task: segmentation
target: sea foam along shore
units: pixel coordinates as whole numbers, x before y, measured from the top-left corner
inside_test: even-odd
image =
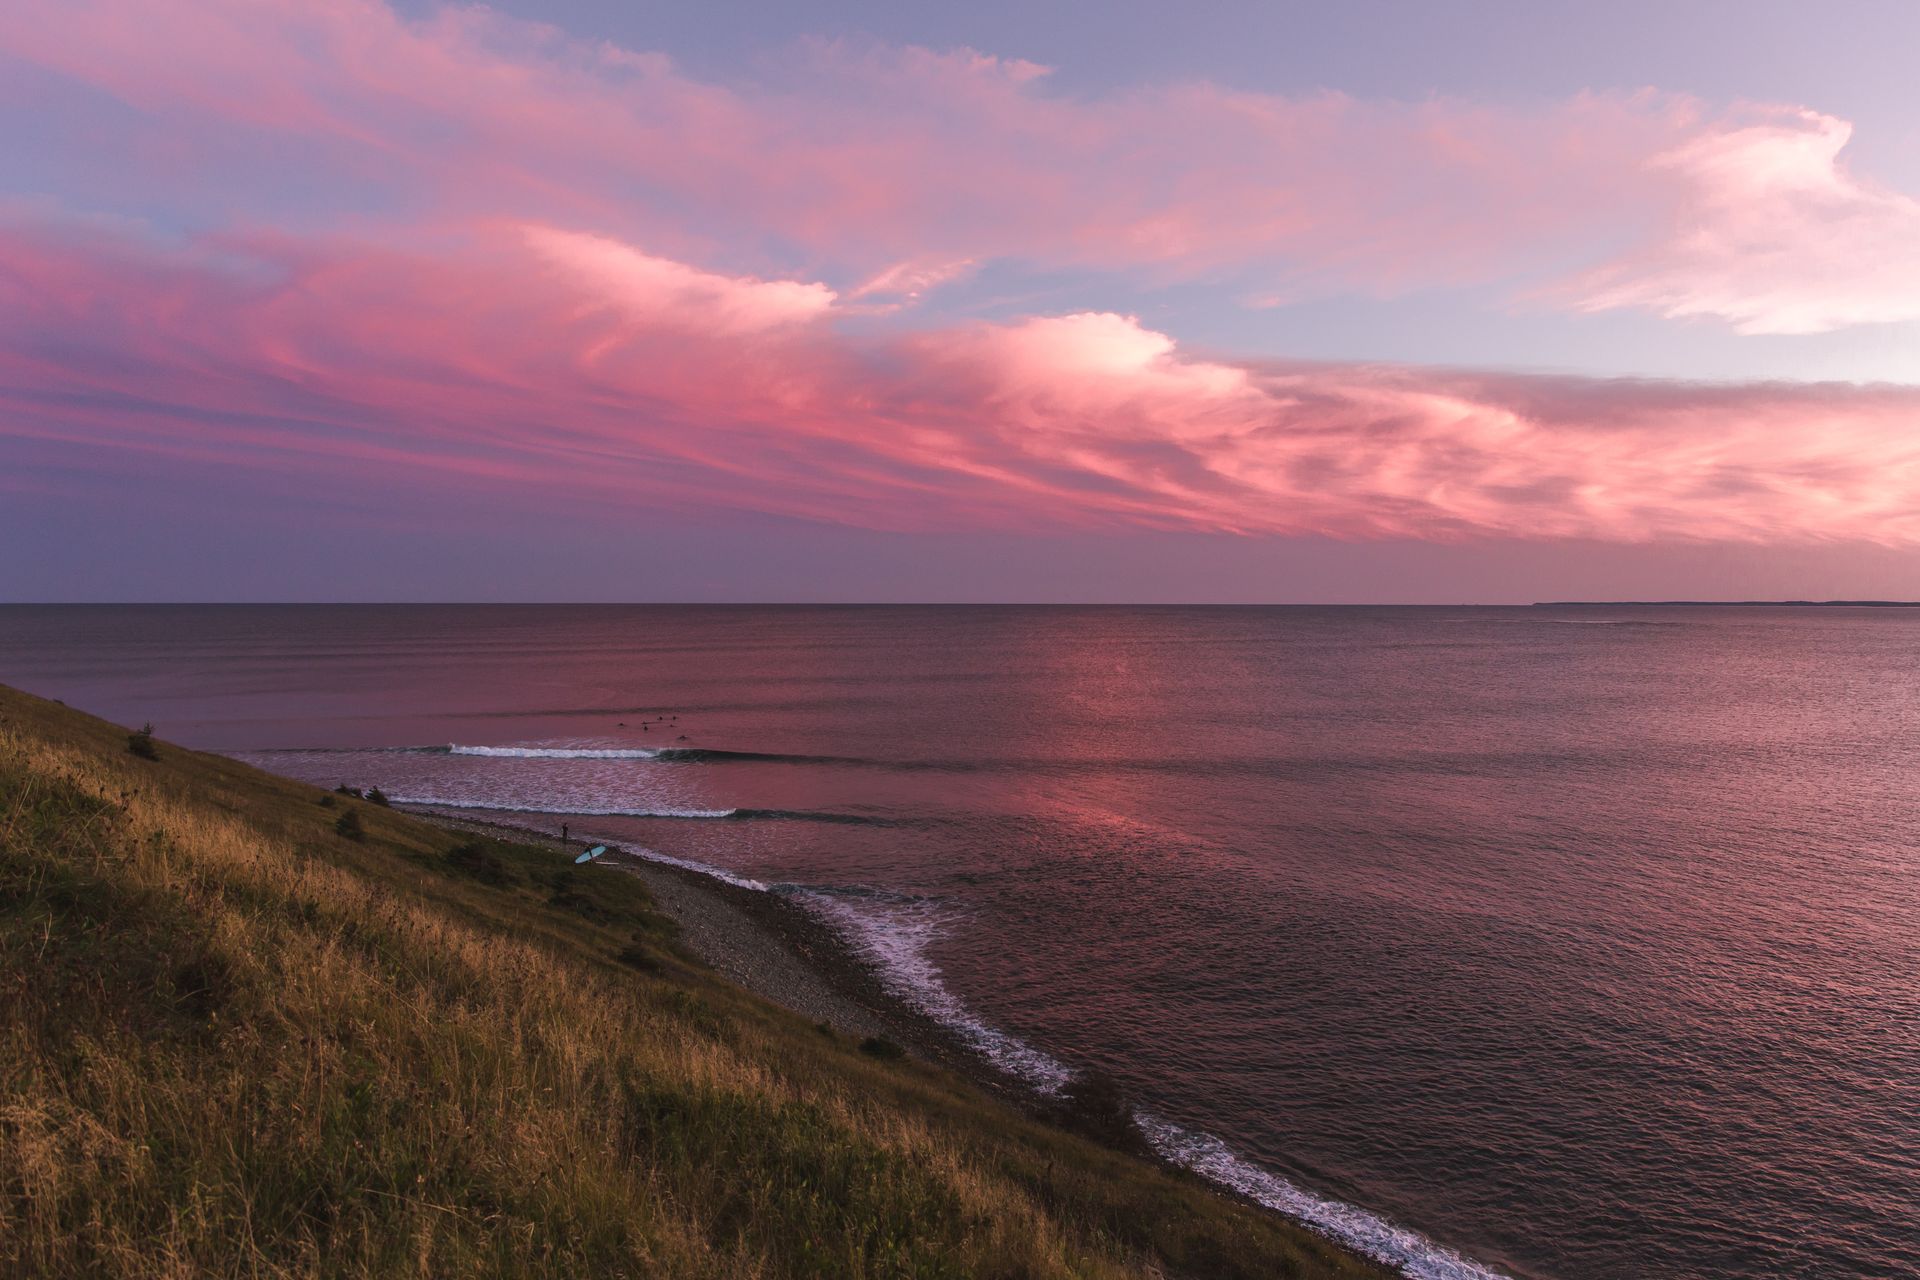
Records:
[[[641,848],[619,846],[592,865],[640,877],[682,929],[682,941],[701,960],[736,983],[845,1032],[888,1037],[1015,1103],[1037,1100],[1042,1092],[909,998],[871,956],[814,906],[815,893],[799,885],[771,885],[704,863]],[[495,818],[411,808],[416,815],[447,827],[536,843],[553,843],[552,832]],[[583,833],[575,841],[599,840]]]
[[[1503,1280],[1507,1277],[1421,1235],[1360,1207],[1319,1195],[1245,1161],[1214,1135],[1191,1131],[1145,1112],[1136,1112],[1135,1120],[1155,1152],[1170,1163],[1188,1169],[1259,1204],[1312,1227],[1363,1254],[1400,1269],[1411,1280]]]
[[[683,939],[700,959],[742,986],[846,1032],[886,1035],[1040,1115],[1060,1115],[1055,1105],[1076,1077],[1072,1067],[979,1018],[949,989],[927,950],[939,920],[923,908],[884,914],[852,903],[849,895],[804,885],[770,885],[711,866],[642,848],[622,848],[601,863],[640,876],[683,929]],[[1244,1159],[1214,1135],[1185,1128],[1144,1110],[1133,1110],[1143,1152],[1200,1176],[1228,1193],[1294,1220],[1414,1280],[1508,1280],[1507,1276],[1367,1209],[1313,1192]],[[423,816],[453,827],[482,829],[550,842],[551,834],[536,828],[421,811]]]

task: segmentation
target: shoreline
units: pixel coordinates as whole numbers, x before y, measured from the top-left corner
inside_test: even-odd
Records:
[[[770,886],[729,883],[726,872],[633,853],[606,841],[607,851],[596,863],[640,878],[680,930],[678,940],[687,952],[718,975],[796,1014],[855,1037],[879,1036],[956,1075],[1028,1117],[1199,1182],[1215,1195],[1285,1220],[1353,1256],[1412,1280],[1517,1280],[1521,1273],[1496,1271],[1351,1202],[1331,1198],[1240,1161],[1216,1138],[1168,1125],[1138,1108],[1099,1072],[1077,1071],[1057,1094],[1004,1068],[955,1029],[888,988],[875,965],[841,931]],[[531,826],[446,815],[426,808],[397,804],[393,807],[445,828],[548,846],[559,844],[553,833]],[[574,837],[581,850],[600,841]],[[1168,1137],[1183,1159],[1161,1146]]]
[[[678,927],[678,941],[695,959],[728,980],[792,1012],[852,1037],[891,1039],[913,1055],[947,1069],[1028,1114],[1081,1133],[1068,1108],[1030,1083],[1008,1072],[942,1022],[887,988],[878,971],[840,931],[776,890],[731,884],[709,871],[637,855],[609,842],[608,852],[594,863],[639,878]],[[448,829],[557,848],[559,841],[549,832],[512,823],[449,816],[427,808],[396,804],[394,808]],[[1174,1168],[1141,1140],[1124,1148]],[[565,851],[571,853],[599,842],[575,838]]]

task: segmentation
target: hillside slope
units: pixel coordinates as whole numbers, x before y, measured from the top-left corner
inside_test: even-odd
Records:
[[[407,816],[159,742],[155,760],[129,752],[127,730],[0,686],[0,1275],[101,1276],[459,1275],[656,1277],[1375,1276],[1383,1274],[1285,1222],[1226,1200],[1197,1183],[1027,1119],[948,1073],[911,1060],[882,1061],[720,980],[687,959],[633,877],[574,868],[554,850],[468,839]],[[350,812],[364,828],[359,839],[336,830]]]

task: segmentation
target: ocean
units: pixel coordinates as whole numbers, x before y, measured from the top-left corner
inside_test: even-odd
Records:
[[[1422,1277],[1883,1277],[1920,1275],[1920,610],[1825,608],[1232,608],[509,606],[0,607],[0,681],[320,785],[379,786],[396,800],[606,840],[792,898],[839,928],[895,989],[1039,1090],[1096,1068],[1122,1083],[1150,1140],[1166,1154]]]

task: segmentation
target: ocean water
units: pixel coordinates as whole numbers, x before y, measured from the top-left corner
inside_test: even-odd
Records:
[[[0,608],[0,680],[319,784],[379,785],[394,797],[615,841],[796,899],[839,927],[900,990],[1040,1089],[1097,1066],[1123,1082],[1153,1143],[1199,1170],[1426,1277],[1883,1277],[1920,1275],[1920,611],[1831,609],[464,607],[53,608]]]

